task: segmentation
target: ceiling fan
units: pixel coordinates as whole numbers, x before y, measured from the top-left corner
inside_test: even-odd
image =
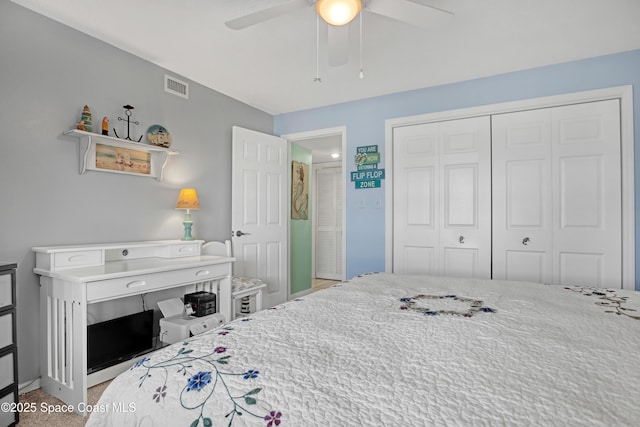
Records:
[[[390,18],[421,28],[431,28],[435,26],[448,23],[454,14],[447,11],[408,0],[290,0],[290,1],[245,15],[226,22],[226,26],[231,29],[240,30],[295,11],[302,8],[315,5],[318,16],[328,24],[328,42],[329,64],[333,66],[344,65],[348,60],[348,30],[346,25],[350,22],[364,10],[372,13]]]

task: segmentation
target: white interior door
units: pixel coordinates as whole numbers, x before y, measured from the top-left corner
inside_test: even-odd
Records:
[[[620,123],[619,100],[609,100],[498,115],[493,117],[493,177],[494,279],[527,280],[567,285],[583,285],[622,288],[622,259]]]
[[[315,204],[314,208],[315,216],[315,277],[324,279],[339,280],[343,279],[342,264],[342,235],[343,231],[342,218],[342,202],[343,198],[342,191],[343,186],[342,179],[342,170],[340,166],[325,167],[321,166],[315,169]]]
[[[287,301],[288,293],[288,143],[286,139],[238,127],[232,127],[232,236],[233,254],[236,259],[234,266],[234,275],[261,279],[267,284],[263,306],[268,307]]]
[[[393,211],[394,233],[393,267],[395,272],[409,274],[419,273],[465,277],[489,278],[491,274],[491,214],[490,149],[490,123],[489,116],[394,128],[393,139],[393,183]]]

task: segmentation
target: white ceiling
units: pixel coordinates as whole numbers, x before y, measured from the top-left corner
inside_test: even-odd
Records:
[[[312,151],[312,161],[314,164],[321,163],[329,163],[342,161],[342,135],[328,135],[319,137],[300,140],[291,140],[292,142]],[[339,155],[340,157],[335,158],[331,157],[334,153]]]
[[[640,48],[640,0],[411,0],[454,12],[453,22],[443,27],[424,30],[365,11],[363,26],[363,56],[365,79],[359,79],[359,28],[357,19],[350,24],[350,62],[342,66],[329,68],[326,53],[326,28],[321,27],[320,60],[321,84],[313,81],[316,74],[316,16],[314,7],[307,7],[290,14],[238,31],[227,28],[223,22],[290,0],[15,0],[13,1],[199,83],[272,114],[278,114],[380,95],[449,83],[578,59]]]

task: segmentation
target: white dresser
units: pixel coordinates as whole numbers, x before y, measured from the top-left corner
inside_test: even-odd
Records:
[[[87,305],[150,292],[185,286],[185,291],[201,290],[197,285],[204,282],[219,281],[218,290],[219,312],[227,319],[231,319],[231,267],[234,257],[200,255],[203,241],[177,241],[169,240],[88,245],[33,247],[36,257],[36,265],[34,272],[40,276],[41,354],[41,386],[44,391],[73,406],[78,413],[84,414],[87,400],[87,388],[114,377],[130,367],[130,361],[87,375]]]

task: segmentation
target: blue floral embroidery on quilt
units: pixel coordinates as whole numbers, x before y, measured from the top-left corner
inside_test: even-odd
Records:
[[[131,370],[132,370],[143,365],[146,362],[150,360],[148,357],[144,357],[136,362],[130,369]]]
[[[255,370],[248,370],[244,375],[244,379],[254,379],[258,377],[259,371]]]
[[[211,382],[211,372],[199,372],[189,379],[186,390],[188,392],[194,390],[198,391]]]
[[[199,356],[193,355],[193,350],[189,349],[189,340],[185,340],[175,354],[162,360],[156,360],[156,357],[145,357],[137,361],[130,369],[146,369],[140,379],[139,387],[151,376],[151,372],[157,370],[164,375],[164,384],[155,389],[152,398],[157,403],[164,400],[168,393],[167,381],[168,369],[174,367],[184,376],[190,375],[180,392],[180,403],[184,409],[200,411],[196,418],[189,427],[197,427],[201,425],[205,427],[213,427],[213,421],[205,415],[205,408],[208,401],[212,396],[217,387],[221,388],[226,395],[232,405],[232,409],[225,416],[228,420],[227,426],[232,426],[235,416],[249,415],[264,421],[267,427],[280,426],[282,414],[279,410],[262,415],[255,413],[251,407],[257,403],[257,397],[262,390],[261,388],[253,388],[240,395],[232,395],[225,379],[232,376],[241,376],[245,380],[251,380],[259,377],[259,371],[255,369],[249,369],[242,372],[227,372],[219,369],[217,365],[227,365],[231,359],[231,355],[222,355],[228,351],[226,346],[216,346],[210,353]],[[186,396],[196,393],[205,393],[202,400],[194,406],[188,406],[185,402]],[[212,370],[201,370],[192,374],[187,374],[195,360],[202,362],[209,366]],[[217,332],[217,337],[224,337],[233,331],[233,327],[226,327],[222,330]],[[252,320],[247,318],[242,321]]]

